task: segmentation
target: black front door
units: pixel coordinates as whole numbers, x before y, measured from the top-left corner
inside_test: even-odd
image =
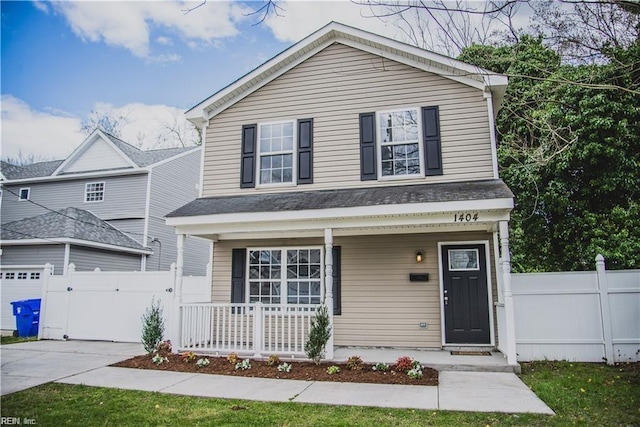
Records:
[[[467,245],[442,245],[443,275],[443,294],[445,333],[445,343],[450,344],[490,344],[490,328],[485,246],[481,244],[471,244]]]

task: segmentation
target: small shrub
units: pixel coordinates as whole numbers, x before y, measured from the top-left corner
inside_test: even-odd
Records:
[[[196,365],[199,367],[205,367],[209,365],[210,364],[210,360],[207,358],[201,358],[197,360]]]
[[[251,369],[251,364],[249,359],[245,359],[245,360],[236,363],[235,368],[237,370],[244,370]]]
[[[172,345],[170,340],[166,340],[161,342],[160,342],[157,347],[157,352],[160,354],[168,354],[172,352]]]
[[[361,370],[362,368],[363,361],[361,357],[356,355],[357,356],[352,356],[348,358],[346,365],[349,370]]]
[[[280,360],[278,356],[279,355],[274,354],[270,356],[267,361],[266,364],[271,367],[280,365]]]
[[[151,306],[147,308],[145,313],[142,317],[142,328],[141,341],[147,354],[151,354],[157,349],[159,344],[162,340],[165,326],[164,325],[163,311],[160,305],[160,300],[156,301],[152,298]]]
[[[413,366],[414,360],[410,357],[406,356],[402,356],[397,359],[395,365],[395,369],[400,372],[408,372],[411,368],[412,370]]]
[[[389,370],[389,365],[385,363],[377,363],[371,368],[375,371],[379,371],[386,372]]]
[[[291,365],[285,362],[279,365],[278,364],[277,370],[280,372],[291,372]]]
[[[329,375],[333,375],[338,373],[340,372],[340,368],[338,366],[332,365],[327,368],[327,372]]]
[[[186,352],[181,354],[181,356],[182,360],[186,363],[194,361],[196,359],[196,355],[195,353],[191,351],[192,352]]]
[[[226,357],[227,361],[231,364],[235,364],[238,363],[239,359],[238,354],[236,353],[231,353]]]
[[[325,352],[325,347],[331,335],[331,328],[330,319],[327,307],[325,304],[321,304],[311,321],[311,323],[308,340],[305,344],[305,353],[309,359],[313,360],[316,365],[319,365],[321,360],[324,356]]]
[[[152,361],[153,363],[158,365],[167,362],[169,362],[169,359],[159,354],[155,354],[152,359]]]
[[[407,372],[407,374],[408,376],[413,379],[420,379],[423,377],[423,373],[421,369],[421,367],[415,367],[411,369]]]

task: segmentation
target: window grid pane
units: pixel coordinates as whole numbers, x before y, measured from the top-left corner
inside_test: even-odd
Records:
[[[260,126],[260,184],[286,183],[293,181],[293,122],[287,122],[283,123],[267,124]]]
[[[320,249],[296,249],[287,251],[287,286],[287,302],[291,304],[319,304],[321,297],[321,258]]]
[[[280,281],[281,275],[281,251],[277,250],[253,250],[249,252],[249,302],[260,302],[268,304],[276,304],[280,303],[281,285]]]
[[[420,163],[421,163],[419,144],[418,123],[418,112],[415,108],[409,110],[379,113],[381,149],[381,172],[383,176],[417,175],[421,173]]]
[[[86,202],[104,201],[104,182],[100,182],[98,183],[90,183],[86,184],[85,197]]]

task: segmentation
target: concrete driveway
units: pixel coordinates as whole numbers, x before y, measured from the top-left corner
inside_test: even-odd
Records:
[[[1,375],[0,394],[4,395],[106,366],[129,358],[136,355],[144,354],[143,346],[138,343],[125,343],[78,341],[55,341],[43,340],[41,341],[27,342],[0,346]]]

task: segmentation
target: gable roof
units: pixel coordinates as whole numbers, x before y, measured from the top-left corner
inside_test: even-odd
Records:
[[[12,165],[4,161],[0,162],[2,175],[7,180],[15,180],[70,175],[85,172],[65,172],[64,168],[80,157],[87,149],[99,139],[109,144],[128,166],[115,168],[116,169],[135,169],[147,167],[172,158],[186,152],[198,150],[200,147],[195,146],[152,150],[141,150],[110,134],[101,130],[97,129],[78,146],[70,156],[63,160],[41,162],[23,166]]]
[[[51,240],[56,239],[64,241],[70,239],[87,242],[90,247],[92,242],[122,248],[131,249],[141,253],[151,253],[151,250],[145,247],[138,242],[88,211],[76,208],[70,207],[54,212],[49,212],[41,215],[3,224],[0,233],[0,238],[6,245],[6,241],[27,240],[37,239],[44,240]]]
[[[429,72],[434,73],[490,93],[494,99],[494,114],[496,114],[505,92],[508,80],[506,76],[439,54],[336,22],[331,22],[219,91],[197,104],[185,113],[187,118],[198,127],[213,117],[335,42],[340,43]]]

